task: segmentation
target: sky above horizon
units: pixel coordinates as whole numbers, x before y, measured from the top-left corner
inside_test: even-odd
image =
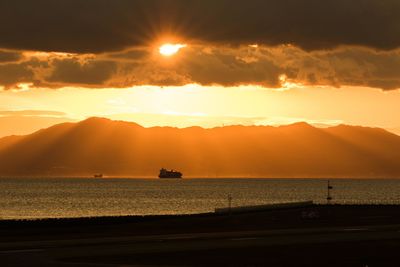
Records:
[[[384,128],[400,135],[400,2],[395,0],[325,0],[290,0],[286,1],[270,0],[118,0],[114,1],[96,0],[67,0],[51,1],[5,0],[0,2],[0,111],[0,136],[30,133],[41,128],[65,121],[77,121],[94,116],[137,122],[143,126],[210,127],[235,124],[250,125],[280,125],[303,121],[322,127],[340,124],[358,125]]]

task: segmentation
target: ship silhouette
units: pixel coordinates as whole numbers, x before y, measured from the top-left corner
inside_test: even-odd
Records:
[[[157,177],[162,178],[182,178],[182,173],[178,171],[174,170],[168,170],[164,168],[161,168],[160,171],[159,176]]]

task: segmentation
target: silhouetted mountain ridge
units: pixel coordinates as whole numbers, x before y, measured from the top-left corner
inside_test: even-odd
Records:
[[[182,129],[170,127],[161,127],[145,128],[135,123],[98,118],[92,118],[76,123],[62,123],[26,136],[0,138],[0,175],[6,176],[45,175],[53,176],[74,175],[91,175],[98,172],[113,176],[129,176],[156,177],[160,167],[179,169],[187,176],[198,177],[400,177],[400,137],[382,129],[343,125],[327,128],[317,128],[305,123],[297,123],[280,127],[264,126],[228,126],[209,129],[198,127],[191,127]]]

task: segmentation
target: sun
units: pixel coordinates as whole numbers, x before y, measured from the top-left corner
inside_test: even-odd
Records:
[[[175,54],[182,48],[186,47],[188,45],[184,44],[176,44],[166,43],[159,47],[159,53],[164,56],[171,56]]]

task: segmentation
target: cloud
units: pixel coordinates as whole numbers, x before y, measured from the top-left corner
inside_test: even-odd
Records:
[[[150,55],[149,51],[145,48],[141,47],[143,48],[137,48],[129,49],[113,53],[108,53],[106,57],[107,58],[113,60],[120,60],[134,62],[138,62],[143,59],[144,59]]]
[[[108,80],[116,69],[116,63],[110,61],[94,60],[90,60],[81,62],[76,58],[69,59],[55,59],[52,63],[52,68],[51,75],[46,78],[46,82],[53,83],[70,85],[71,84],[80,85],[84,85],[101,86],[104,82]]]
[[[7,88],[5,89],[9,88],[18,87],[19,82],[20,83],[30,83],[34,78],[34,72],[29,67],[30,63],[24,62],[22,63],[16,63],[0,64],[0,86]]]
[[[400,88],[400,50],[386,51],[378,51],[365,48],[355,47],[344,47],[339,49],[328,51],[308,53],[295,48],[289,49],[292,56],[285,56],[279,60],[286,61],[286,69],[288,69],[287,76],[295,82],[299,82],[306,85],[327,85],[339,87],[343,85],[369,87],[390,90]]]
[[[400,88],[400,50],[381,51],[360,47],[341,47],[333,50],[315,51],[308,52],[296,47],[284,45],[277,47],[260,46],[256,48],[245,46],[238,47],[220,46],[213,47],[205,46],[196,46],[185,48],[174,63],[167,64],[158,58],[144,58],[141,63],[132,64],[119,62],[117,75],[113,76],[108,82],[108,86],[125,87],[137,85],[182,85],[192,83],[207,85],[237,86],[242,85],[257,85],[268,88],[278,88],[285,87],[287,83],[292,83],[307,86],[357,86],[377,88],[388,90]]]
[[[19,61],[22,57],[21,53],[14,51],[4,51],[0,50],[0,63],[13,62]]]
[[[226,44],[239,45],[255,43],[272,46],[286,44],[291,44],[308,51],[333,48],[343,45],[358,45],[383,50],[394,49],[400,46],[400,2],[396,0],[284,0],[130,0],[41,0],[37,1],[25,0],[2,0],[0,4],[0,47],[11,49],[87,53],[97,53],[123,50],[124,48],[147,45],[157,38],[168,34],[211,44]]]
[[[56,88],[75,86],[91,88],[126,87],[145,85],[176,86],[190,84],[233,86],[242,85],[257,85],[269,88],[279,88],[290,83],[306,85],[351,86],[365,86],[388,90],[400,88],[400,2],[396,0],[252,0],[246,1],[238,0],[68,0],[2,0],[0,6],[0,88],[11,89],[28,83],[30,88],[39,87]],[[156,50],[156,44],[164,38],[183,41],[189,45],[170,60],[161,57]]]
[[[263,46],[254,47],[246,46],[233,47],[229,46],[190,45],[171,58],[165,58],[156,53],[149,47],[133,48],[116,52],[97,54],[63,54],[55,53],[27,54],[20,62],[0,64],[0,84],[7,89],[18,87],[22,83],[27,83],[32,88],[37,87],[58,88],[70,86],[76,86],[90,88],[124,88],[141,85],[178,86],[190,84],[231,86],[250,85],[256,85],[267,88],[284,88],[291,84],[296,84],[300,86],[357,86],[379,88],[385,90],[391,90],[400,88],[400,49],[385,51],[378,51],[370,48],[346,46],[330,50],[307,51],[291,45],[284,45],[275,47]]]
[[[278,77],[282,70],[269,60],[254,62],[250,64],[243,59],[239,58],[240,50],[223,47],[217,49],[201,46],[188,47],[183,50],[171,61],[158,55],[154,56],[149,52],[147,57],[140,57],[132,62],[127,62],[118,58],[118,72],[108,82],[108,86],[119,87],[128,87],[136,85],[147,85],[176,86],[194,83],[205,85],[217,85],[231,86],[243,84],[258,84],[271,87],[279,86]]]
[[[66,116],[67,114],[63,112],[58,111],[40,110],[0,110],[0,116],[44,116],[57,117]]]

